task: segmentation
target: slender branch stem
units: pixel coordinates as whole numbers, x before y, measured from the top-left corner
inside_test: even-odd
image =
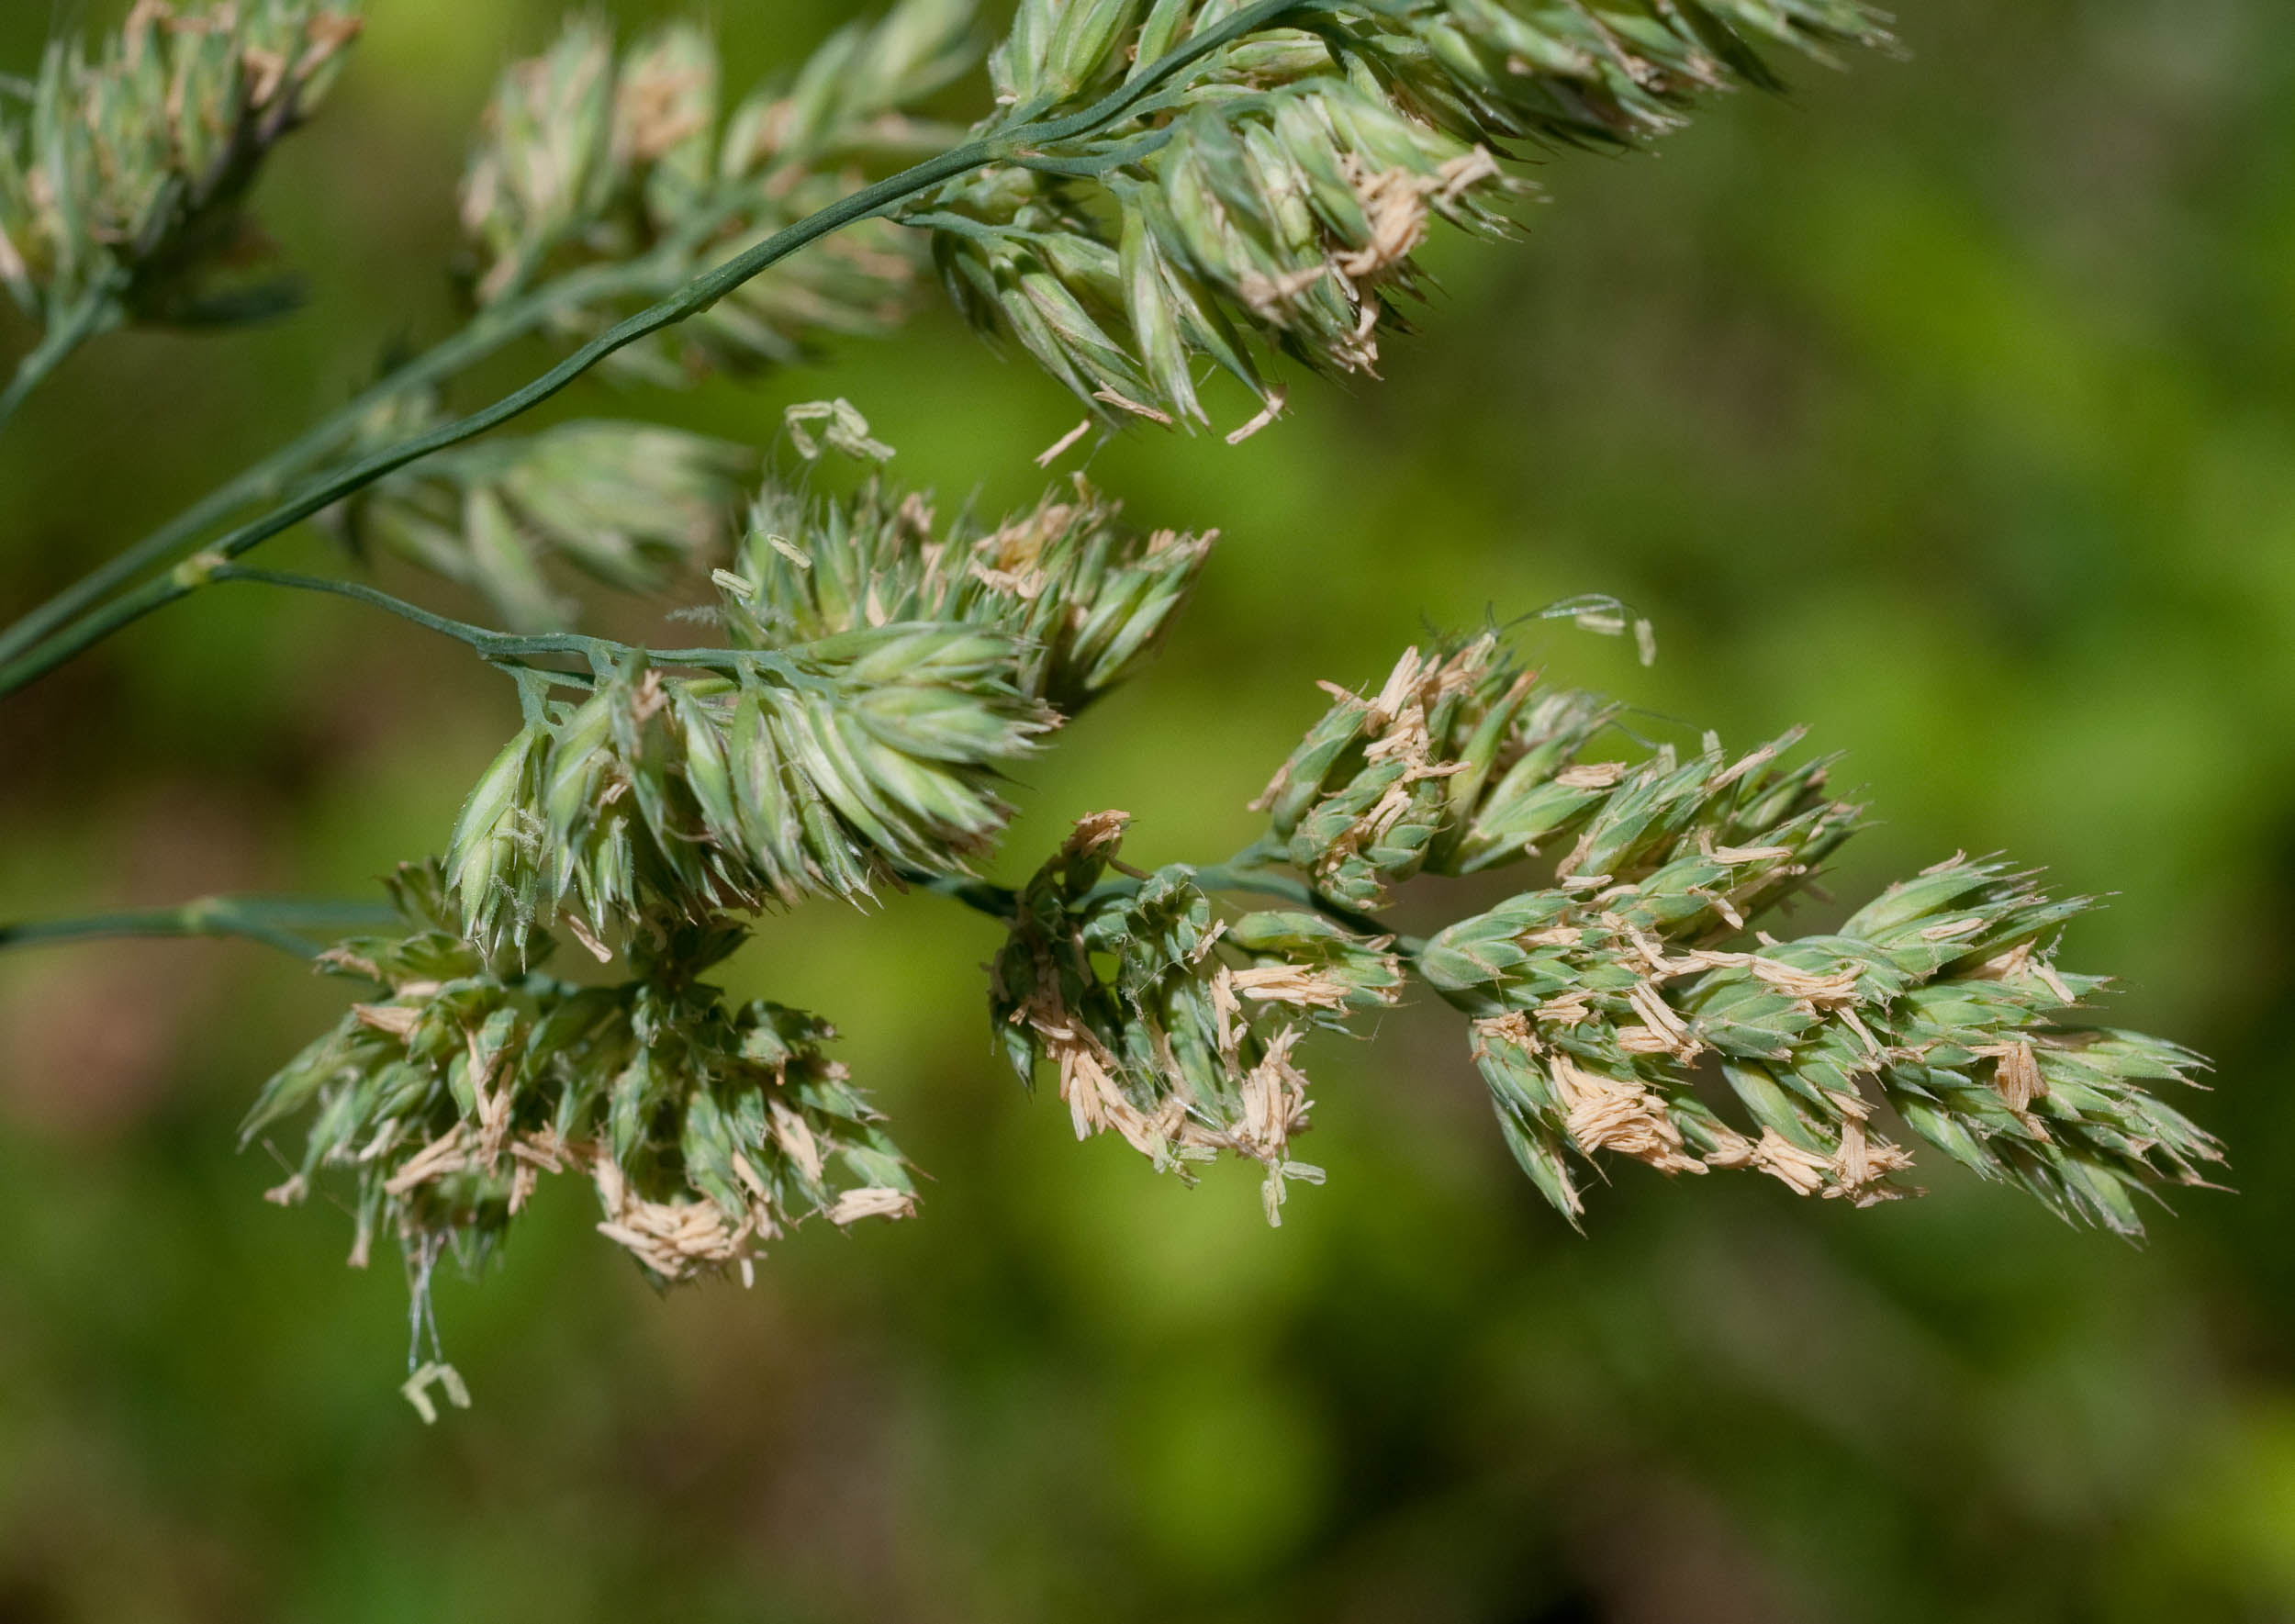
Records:
[[[48,326],[38,344],[23,357],[4,390],[0,388],[0,428],[4,428],[26,398],[83,343],[118,320],[116,278],[101,278],[60,319]]]
[[[292,481],[349,441],[369,412],[394,397],[443,382],[547,325],[561,312],[594,302],[659,292],[670,274],[685,263],[679,253],[666,249],[631,262],[571,273],[531,295],[486,309],[457,332],[367,388],[293,442],[244,471],[132,545],[0,632],[0,663],[12,660],[135,577],[174,556],[198,536],[252,502],[278,499]]]
[[[236,557],[420,456],[474,438],[548,399],[613,353],[707,308],[782,257],[856,221],[879,214],[977,167],[1080,137],[1117,122],[1196,62],[1312,0],[1258,0],[1163,57],[1120,89],[1070,116],[1016,124],[935,156],[854,194],[759,242],[580,347],[538,378],[485,409],[353,463],[308,485],[270,512],[221,536],[210,550],[227,559]],[[121,628],[190,593],[212,575],[161,575],[82,617],[44,642],[0,665],[0,697],[18,689]]]
[[[126,911],[0,926],[0,948],[122,937],[235,937],[255,941],[306,958],[315,957],[319,947],[297,933],[307,930],[386,928],[395,923],[397,915],[386,905],[341,902],[307,902],[209,896],[170,908]]]
[[[1012,889],[977,879],[901,868],[899,877],[911,887],[942,895],[1008,925],[1016,918],[1017,895]]]
[[[502,633],[434,613],[410,602],[358,582],[207,561],[204,555],[178,567],[175,576],[196,577],[200,583],[240,582],[338,596],[380,609],[420,626],[461,642],[491,662],[522,666],[532,658],[556,655],[577,655],[603,663],[628,650],[625,644],[574,633],[521,635]],[[588,679],[577,674],[544,670],[543,674],[578,683]]]
[[[540,657],[579,656],[599,668],[635,655],[653,664],[684,666],[733,673],[763,669],[800,684],[811,680],[785,656],[773,651],[704,647],[657,650],[575,633],[509,634],[437,614],[359,582],[207,561],[203,555],[178,567],[176,575],[196,574],[203,582],[241,582],[339,596],[374,607],[468,645],[488,662],[581,688],[592,685],[590,675],[532,666],[530,662]]]
[[[662,329],[699,312],[781,257],[889,204],[991,160],[999,150],[990,142],[974,142],[871,186],[785,230],[582,346],[534,381],[485,409],[364,458],[317,480],[264,516],[230,531],[209,551],[225,559],[235,558],[388,474],[423,456],[475,437],[545,401],[609,355]],[[155,577],[73,623],[21,657],[0,666],[0,696],[15,691],[141,617],[192,593],[213,573],[177,571]]]
[[[1419,938],[1394,935],[1379,920],[1334,901],[1295,877],[1272,871],[1266,865],[1273,859],[1264,847],[1253,846],[1225,863],[1198,868],[1193,870],[1193,883],[1205,893],[1250,894],[1278,898],[1312,910],[1355,933],[1369,937],[1392,937],[1398,953],[1414,959],[1426,944]],[[983,880],[903,869],[900,877],[911,886],[942,895],[1010,925],[1017,915],[1017,894],[1013,889]],[[1140,881],[1124,877],[1105,881],[1092,893],[1096,898],[1126,896],[1137,890]]]
[[[1379,920],[1332,900],[1301,879],[1259,868],[1241,868],[1224,863],[1196,869],[1195,883],[1206,892],[1247,893],[1279,898],[1310,909],[1353,932],[1369,936],[1394,936],[1398,948],[1412,957],[1423,944],[1416,938],[1397,936]]]

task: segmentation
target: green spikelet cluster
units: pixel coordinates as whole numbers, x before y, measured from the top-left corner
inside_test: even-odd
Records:
[[[724,554],[739,508],[741,483],[756,459],[746,449],[712,438],[639,421],[591,420],[562,424],[530,436],[492,438],[429,457],[368,487],[330,513],[335,531],[360,557],[387,550],[482,596],[508,627],[520,632],[553,631],[572,622],[578,606],[554,585],[549,566],[560,560],[610,588],[629,592],[651,592]],[[430,425],[433,411],[418,398],[401,396],[377,415],[369,439],[379,446]]]
[[[878,1116],[820,1046],[834,1034],[815,1016],[763,1002],[729,1009],[718,990],[692,979],[740,945],[744,933],[724,924],[674,932],[638,954],[633,980],[584,988],[494,961],[465,938],[436,869],[408,867],[391,884],[409,934],[347,941],[323,957],[322,967],[380,989],[270,1079],[242,1129],[249,1140],[307,1111],[311,1118],[299,1167],[272,1199],[296,1203],[329,1178],[345,1177],[354,1189],[354,1263],[364,1264],[379,1232],[424,1260],[449,1247],[468,1261],[485,1255],[547,1173],[576,1171],[590,1178],[604,1214],[599,1227],[662,1282],[737,1266],[799,1219],[816,1213],[837,1224],[910,1213],[915,1196],[904,1160],[877,1126]],[[547,949],[532,939],[530,960]]]
[[[1709,768],[1662,751],[1641,764],[1578,762],[1577,752],[1613,722],[1617,707],[1582,690],[1542,691],[1491,633],[1432,654],[1408,649],[1379,689],[1367,696],[1331,688],[1334,702],[1257,801],[1288,861],[1312,877],[1323,893],[1351,907],[1380,907],[1390,885],[1422,872],[1457,876],[1494,868],[1536,855],[1565,833],[1579,839],[1562,864],[1573,885],[1594,886],[1611,869],[1687,836],[1728,847],[1760,831],[1791,842],[1798,874],[1844,837],[1854,815],[1815,796],[1827,764],[1816,761],[1785,773],[1772,765],[1794,738],[1779,739],[1727,781],[1726,805],[1702,798]],[[1749,874],[1700,856],[1684,858],[1685,883],[1753,904]]]
[[[1334,702],[1252,806],[1270,814],[1271,833],[1293,865],[1306,872],[1327,896],[1354,907],[1378,907],[1391,884],[1429,868],[1438,873],[1468,873],[1517,857],[1558,818],[1588,802],[1576,775],[1557,785],[1551,770],[1609,721],[1613,708],[1584,694],[1537,695],[1532,676],[1517,668],[1493,634],[1431,655],[1408,649],[1377,693],[1366,697],[1331,687]]]
[[[503,751],[464,805],[446,867],[466,930],[490,952],[513,951],[560,918],[596,953],[636,921],[704,922],[725,912],[758,910],[823,893],[865,900],[903,867],[945,874],[984,847],[1008,819],[995,768],[1026,755],[1053,716],[1010,685],[1017,655],[1008,637],[964,627],[906,622],[827,638],[784,654],[734,658],[731,676],[671,677],[630,650],[579,704],[552,700]]]
[[[1417,974],[1473,1020],[1473,1052],[1514,1152],[1550,1201],[1574,1219],[1584,1210],[1573,1159],[1613,1151],[1674,1174],[1741,1168],[1769,1173],[1797,1192],[1865,1203],[1904,1193],[1910,1157],[1875,1125],[1880,1109],[1984,1176],[2014,1182],[2066,1215],[2138,1234],[2134,1193],[2165,1182],[2196,1183],[2222,1155],[2216,1142],[2145,1088],[2189,1080],[2197,1057],[2136,1033],[2067,1030],[2056,1024],[2103,983],[2054,969],[2054,937],[2087,903],[2048,900],[2023,877],[1956,858],[1889,892],[1831,934],[1779,942],[1758,928],[1858,826],[1859,810],[1825,793],[1828,762],[1787,763],[1793,734],[1733,758],[1712,738],[1694,756],[1663,745],[1637,761],[1583,759],[1613,710],[1584,693],[1540,693],[1488,635],[1427,656],[1410,650],[1373,697],[1340,692],[1264,797],[1280,852],[1327,896],[1357,907],[1381,907],[1387,885],[1419,872],[1458,874],[1542,857],[1553,880],[1440,932],[1410,955]]]
[[[1012,936],[991,969],[991,1017],[1012,1063],[1024,1081],[1050,1063],[1080,1138],[1112,1129],[1162,1170],[1230,1153],[1262,1164],[1267,1219],[1278,1224],[1289,1178],[1320,1182],[1322,1170],[1290,1158],[1290,1139],[1307,1126],[1308,1083],[1293,1051],[1312,1026],[1335,1026],[1395,1001],[1404,977],[1387,937],[1360,938],[1312,913],[1267,912],[1219,923],[1192,868],[1177,865],[1144,877],[1106,880],[1128,819],[1112,812],[1083,820],[1069,842],[1019,895]]]
[[[965,135],[917,112],[973,60],[973,0],[902,0],[879,22],[845,27],[789,77],[732,103],[708,33],[673,23],[624,48],[588,17],[500,81],[462,186],[471,325],[1,634],[0,686],[19,687],[155,607],[222,581],[322,591],[385,609],[463,644],[516,682],[523,723],[465,801],[444,859],[390,883],[403,932],[340,943],[320,964],[376,989],[268,1081],[245,1135],[308,1118],[302,1158],[274,1199],[348,1182],[363,1263],[379,1233],[406,1249],[421,1317],[439,1254],[483,1257],[549,1172],[588,1179],[608,1235],[661,1283],[737,1268],[797,1221],[909,1215],[911,1175],[808,1014],[762,1001],[735,1007],[703,980],[767,910],[920,884],[999,921],[989,1005],[1001,1049],[1025,1081],[1048,1065],[1080,1137],[1109,1131],[1181,1180],[1223,1153],[1256,1164],[1278,1223],[1311,1107],[1301,1047],[1316,1030],[1360,1031],[1418,978],[1461,1014],[1506,1141],[1540,1192],[1574,1224],[1586,1165],[1620,1156],[1674,1176],[1737,1170],[1859,1206],[1910,1193],[1913,1138],[2076,1219],[2138,1235],[2138,1193],[2204,1182],[2222,1148],[2157,1095],[2201,1062],[2158,1038],[2068,1024],[2104,983],[2055,967],[2060,932],[2081,911],[1999,864],[1951,857],[1823,931],[1782,940],[1767,928],[1861,823],[1791,734],[1747,753],[1632,740],[1606,700],[1540,686],[1493,633],[1407,651],[1373,691],[1340,689],[1259,800],[1268,834],[1224,863],[1140,871],[1119,861],[1127,814],[1094,814],[1016,891],[974,873],[1009,822],[1005,772],[1136,668],[1191,594],[1216,536],[1136,529],[1080,476],[1004,520],[940,516],[883,474],[895,454],[842,398],[788,408],[782,444],[805,464],[848,457],[859,476],[769,482],[736,543],[733,499],[746,453],[672,429],[593,420],[479,442],[591,368],[660,385],[797,361],[821,338],[895,322],[928,255],[967,319],[1019,343],[1093,414],[1039,461],[1115,422],[1208,423],[1205,386],[1223,371],[1258,399],[1238,441],[1282,409],[1269,360],[1366,375],[1428,285],[1419,252],[1437,222],[1501,235],[1525,186],[1502,166],[1534,148],[1640,149],[1713,91],[1778,84],[1762,52],[1887,43],[1864,0],[1021,0],[988,69],[998,108]],[[283,289],[228,282],[263,246],[243,208],[263,157],[321,98],[358,27],[351,0],[139,0],[95,57],[63,43],[0,106],[0,279],[44,331],[0,393],[2,419],[84,338],[125,320],[237,320],[279,307]],[[237,562],[328,504],[353,553],[394,552],[487,599],[509,631],[459,622],[364,586]],[[567,632],[561,568],[636,593],[719,561],[706,647],[656,649]],[[213,898],[180,908],[0,929],[0,943],[123,933],[241,935],[295,951],[323,906]],[[538,327],[583,352],[477,412],[450,419],[434,390]],[[1504,873],[1425,939],[1384,927],[1402,887]],[[543,972],[561,932],[627,979],[588,986]],[[431,1384],[467,1399],[440,1354],[405,1389],[428,1419]],[[1582,599],[1557,611],[1624,630]],[[1290,905],[1222,912],[1227,893]]]
[[[22,114],[0,99],[0,280],[32,319],[49,322],[93,294],[106,298],[116,319],[180,323],[230,321],[270,314],[293,300],[292,284],[231,285],[223,279],[263,253],[264,241],[242,210],[263,159],[324,97],[360,26],[350,0],[244,0],[199,7],[138,0],[119,31],[106,38],[93,61],[77,41],[52,41]]]
[[[1205,362],[1234,375],[1273,409],[1281,398],[1262,376],[1248,340],[1327,372],[1374,371],[1381,331],[1403,325],[1401,303],[1422,286],[1413,258],[1435,218],[1488,233],[1505,229],[1501,207],[1518,187],[1496,158],[1528,143],[1628,148],[1674,126],[1699,95],[1738,84],[1775,86],[1755,42],[1820,55],[1828,44],[1884,41],[1875,14],[1855,0],[1732,0],[1732,4],[1552,5],[1538,0],[1337,0],[1298,8],[1211,51],[1181,80],[1147,92],[1126,119],[1081,139],[1031,150],[940,189],[908,218],[934,230],[936,262],[957,304],[979,327],[1010,335],[1103,418],[1206,421],[1192,368]],[[1200,0],[1024,0],[1011,36],[991,59],[1001,101],[1017,119],[1117,89],[1166,53],[1212,34],[1246,8]]]
[[[1012,680],[1017,690],[1069,716],[1128,676],[1153,646],[1192,590],[1216,537],[1162,531],[1144,533],[1120,522],[1120,505],[1103,497],[1079,475],[1069,490],[1049,490],[1034,509],[989,527],[964,514],[942,526],[927,498],[871,479],[848,498],[812,501],[782,487],[767,487],[725,586],[724,623],[731,640],[745,646],[770,646],[848,633],[885,622],[927,621],[990,629],[1013,638],[1018,658]]]
[[[960,73],[971,62],[969,0],[909,0],[875,26],[850,25],[820,49],[788,86],[766,86],[725,112],[714,39],[691,23],[664,26],[619,53],[604,24],[577,16],[544,54],[511,66],[498,89],[463,186],[463,224],[477,260],[471,287],[479,305],[493,304],[550,274],[665,253],[664,291],[853,190],[874,168],[925,155],[947,144],[950,132],[916,121],[906,109]],[[755,278],[670,334],[618,352],[606,365],[616,375],[673,385],[711,369],[744,371],[798,361],[819,336],[882,330],[906,310],[916,257],[903,233],[877,221],[845,230]],[[561,339],[584,342],[629,311],[608,302],[565,308],[556,323]]]

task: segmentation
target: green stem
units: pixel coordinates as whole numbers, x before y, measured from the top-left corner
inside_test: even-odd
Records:
[[[898,871],[902,881],[912,887],[949,898],[1009,926],[1016,917],[1017,895],[1012,889],[977,879],[904,868]]]
[[[1268,859],[1259,847],[1251,847],[1226,863],[1197,868],[1193,872],[1193,883],[1205,893],[1250,894],[1278,898],[1315,912],[1355,933],[1367,937],[1393,936],[1396,951],[1414,959],[1426,944],[1419,938],[1395,935],[1375,918],[1330,899],[1294,877],[1273,872],[1263,866]],[[1017,916],[1017,893],[1012,889],[979,879],[902,869],[900,877],[912,887],[942,895],[1010,925]],[[1102,883],[1086,901],[1130,895],[1138,890],[1139,880],[1125,877]]]
[[[532,666],[535,658],[578,655],[598,669],[636,655],[652,664],[683,666],[732,673],[764,669],[793,681],[808,680],[783,655],[771,651],[702,647],[657,650],[575,633],[512,634],[445,617],[362,583],[208,561],[203,554],[177,567],[176,576],[197,577],[197,583],[241,582],[339,596],[376,608],[466,644],[491,664],[535,674],[571,686],[590,687],[589,675]]]
[[[466,327],[367,388],[300,437],[248,469],[0,632],[0,662],[13,661],[121,586],[175,555],[198,536],[251,503],[279,498],[290,482],[353,437],[368,414],[393,397],[444,382],[521,338],[545,328],[560,312],[595,302],[655,292],[682,258],[667,249],[636,261],[569,274],[532,295],[482,311]]]
[[[1194,62],[1312,0],[1259,0],[1164,56],[1125,86],[1066,118],[1031,119],[934,157],[854,194],[766,239],[585,344],[527,386],[476,412],[375,453],[313,483],[272,511],[219,537],[211,551],[232,559],[400,467],[492,429],[546,400],[619,350],[707,308],[778,261],[817,240],[979,167],[1096,131],[1119,120]],[[131,622],[190,593],[207,577],[175,573],[153,577],[0,666],[0,696],[14,692]]]
[[[488,661],[527,668],[526,662],[536,657],[577,655],[602,664],[627,651],[624,645],[578,633],[509,634],[441,615],[358,582],[213,562],[203,554],[179,566],[174,574],[197,584],[239,582],[339,596],[376,608],[467,645]],[[541,674],[578,683],[586,679],[576,674],[544,670]]]
[[[118,320],[115,278],[100,278],[61,319],[48,326],[38,344],[21,360],[5,389],[0,389],[0,428],[5,428],[23,401],[82,344]]]
[[[388,474],[423,456],[473,438],[545,401],[611,353],[707,308],[757,272],[818,238],[903,197],[991,160],[996,151],[991,143],[975,142],[868,188],[786,230],[579,348],[532,383],[483,409],[365,457],[316,481],[270,512],[223,535],[209,551],[223,559],[235,558]],[[19,658],[0,666],[0,696],[15,691],[139,619],[189,594],[213,577],[213,571],[177,571],[157,576],[71,624]]]
[[[1395,935],[1379,920],[1330,899],[1300,879],[1258,868],[1221,864],[1196,869],[1195,882],[1203,891],[1256,894],[1282,899],[1312,910],[1355,933],[1368,936],[1388,936]],[[1413,958],[1424,944],[1416,938],[1394,936],[1397,949]]]
[[[386,928],[397,922],[396,913],[386,905],[336,902],[302,902],[210,896],[171,908],[129,911],[0,926],[0,948],[122,937],[236,937],[259,942],[308,959],[316,956],[319,947],[296,932],[305,930]]]

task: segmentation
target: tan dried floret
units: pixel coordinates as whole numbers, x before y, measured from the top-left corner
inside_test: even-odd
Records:
[[[1684,1137],[1658,1096],[1636,1080],[1609,1077],[1589,1070],[1565,1053],[1554,1052],[1546,1062],[1564,1110],[1564,1129],[1583,1151],[1613,1150],[1668,1173],[1704,1172],[1706,1164],[1685,1153]]]

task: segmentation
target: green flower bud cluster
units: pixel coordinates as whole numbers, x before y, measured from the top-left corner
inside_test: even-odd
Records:
[[[874,27],[851,25],[821,47],[787,86],[766,85],[724,113],[716,46],[705,30],[683,22],[655,30],[621,53],[602,23],[577,17],[544,54],[509,68],[490,106],[463,187],[463,223],[477,259],[472,296],[487,306],[555,273],[666,252],[661,293],[853,190],[873,169],[941,150],[952,133],[915,120],[907,110],[960,73],[972,61],[970,0],[907,0]],[[604,364],[615,375],[676,385],[707,370],[745,371],[798,361],[819,335],[881,330],[905,313],[916,260],[905,234],[884,223],[864,221],[771,268],[675,330],[620,351]],[[634,308],[609,300],[565,308],[554,322],[561,340],[580,342]]]
[[[1070,716],[1130,674],[1154,645],[1192,589],[1217,537],[1161,531],[1145,534],[1120,522],[1120,504],[1103,498],[1079,475],[1069,491],[1049,490],[1034,509],[989,528],[964,512],[942,527],[924,494],[900,494],[874,477],[849,498],[811,500],[784,487],[767,487],[724,586],[726,632],[741,646],[773,646],[855,632],[887,622],[930,622],[981,627],[1011,636],[1018,655],[1012,681],[1019,691]]]
[[[23,112],[0,105],[0,280],[32,319],[50,323],[91,296],[106,302],[110,319],[196,323],[246,319],[272,313],[292,301],[291,284],[221,286],[218,280],[262,257],[267,245],[242,208],[265,155],[321,102],[360,27],[351,0],[240,0],[193,10],[160,0],[138,0],[119,32],[107,38],[93,62],[78,42],[52,41]]]
[[[594,420],[565,423],[530,436],[490,439],[434,454],[367,487],[330,514],[338,533],[362,557],[385,549],[481,595],[509,627],[521,633],[552,630],[569,624],[578,606],[554,587],[546,566],[558,559],[611,588],[633,592],[655,591],[725,553],[739,504],[739,481],[756,459],[745,448],[700,435],[640,421]],[[387,443],[430,425],[424,408],[392,407],[375,424],[376,443]]]
[[[1002,829],[1010,811],[997,794],[999,765],[1023,757],[1056,718],[1009,682],[1018,655],[1008,636],[962,626],[900,622],[823,639],[780,654],[730,655],[731,676],[669,677],[633,649],[600,673],[584,702],[536,701],[536,714],[490,767],[462,809],[446,867],[466,931],[490,952],[514,951],[558,918],[602,960],[610,941],[644,922],[704,922],[725,912],[758,910],[823,893],[865,900],[904,868],[941,874],[959,869]]]
[[[1344,1030],[1349,1018],[1393,1003],[1404,980],[1388,937],[1359,937],[1311,913],[1267,912],[1218,922],[1192,868],[1176,865],[1142,877],[1115,861],[1128,817],[1109,812],[1082,820],[1067,844],[1019,894],[1012,935],[991,968],[991,1016],[1009,1059],[1024,1081],[1049,1062],[1080,1138],[1112,1129],[1159,1167],[1181,1172],[1225,1151],[1262,1164],[1267,1220],[1278,1224],[1288,1179],[1321,1182],[1322,1170],[1291,1158],[1290,1140],[1307,1126],[1308,1082],[1293,1058],[1297,1043],[1315,1025]]]
[[[353,1264],[365,1264],[377,1231],[397,1238],[411,1258],[427,1260],[450,1248],[467,1263],[482,1258],[548,1173],[577,1171],[591,1179],[603,1212],[599,1228],[663,1282],[735,1267],[745,1272],[759,1246],[810,1214],[840,1225],[912,1211],[914,1193],[903,1159],[877,1126],[879,1118],[820,1046],[834,1034],[815,1016],[764,1002],[729,1009],[719,990],[693,979],[738,946],[744,933],[723,924],[672,931],[637,953],[633,980],[586,988],[501,964],[464,939],[436,867],[403,868],[391,886],[409,934],[346,941],[322,957],[324,969],[376,984],[383,995],[353,1010],[269,1081],[244,1126],[247,1140],[306,1111],[311,1119],[299,1167],[271,1198],[299,1203],[328,1175],[346,1173],[355,1186]]]
[[[1860,810],[1825,794],[1827,762],[1786,763],[1795,734],[1732,759],[1711,736],[1694,756],[1662,745],[1637,763],[1580,759],[1614,711],[1583,693],[1544,695],[1486,635],[1429,656],[1409,650],[1376,696],[1342,691],[1263,797],[1281,854],[1334,903],[1376,909],[1392,883],[1419,872],[1458,874],[1545,855],[1554,880],[1442,931],[1408,956],[1420,977],[1473,1020],[1473,1052],[1515,1154],[1550,1201],[1574,1220],[1583,1211],[1573,1159],[1610,1150],[1676,1175],[1718,1168],[1763,1170],[1800,1193],[1867,1203],[1904,1193],[1910,1156],[1873,1125],[1881,1107],[1958,1161],[2032,1193],[2064,1215],[2140,1234],[2134,1192],[2166,1182],[2196,1183],[2222,1154],[2217,1143],[2146,1088],[2188,1080],[2198,1058],[2133,1032],[2069,1030],[2056,1024],[2103,983],[2054,969],[2053,938],[2088,903],[2048,900],[2022,876],[1956,857],[1891,890],[1833,932],[1780,943],[1758,927],[1858,827]],[[1746,1114],[1735,1126],[1711,1103],[1727,1093]]]
[[[1875,15],[1856,0],[1728,0],[1728,4],[1552,5],[1535,0],[1329,0],[1214,50],[1183,78],[1146,94],[1128,119],[1080,140],[1027,151],[941,188],[905,218],[934,231],[936,261],[957,305],[981,329],[1009,334],[1103,419],[1207,421],[1192,372],[1199,362],[1226,370],[1261,398],[1270,415],[1281,400],[1259,373],[1246,335],[1322,371],[1372,372],[1381,329],[1402,325],[1395,297],[1420,287],[1413,257],[1436,218],[1487,233],[1506,229],[1497,205],[1518,189],[1493,156],[1528,143],[1631,146],[1674,125],[1696,94],[1741,83],[1774,85],[1752,40],[1819,53],[1829,42],[1883,42]],[[991,64],[1004,114],[983,129],[1108,90],[1228,20],[1241,7],[1200,0],[1027,0]]]

